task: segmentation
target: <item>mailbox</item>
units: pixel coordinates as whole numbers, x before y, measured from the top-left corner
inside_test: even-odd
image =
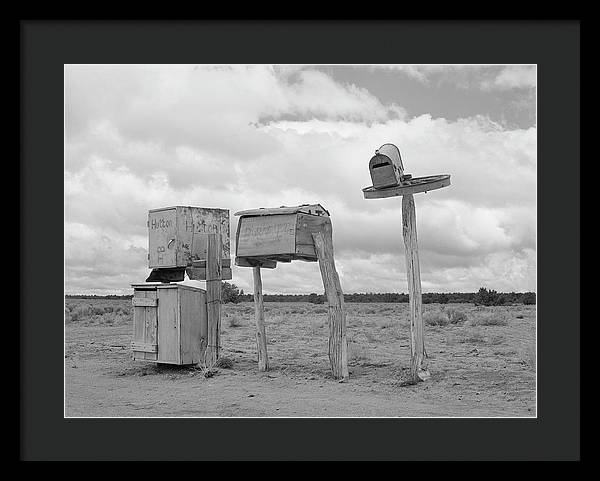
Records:
[[[369,168],[373,184],[373,188],[377,189],[394,186],[398,186],[402,182],[404,175],[404,171],[401,156],[398,148],[394,144],[388,143],[383,145],[375,151],[375,155],[370,159]]]
[[[205,290],[185,284],[156,284],[146,283],[131,285],[134,289],[133,303],[133,337],[131,345],[134,360],[148,361],[167,364],[195,364],[202,361],[207,337],[207,303]]]
[[[250,266],[275,267],[277,261],[288,262],[292,260],[317,261],[317,257],[312,236],[312,232],[317,232],[324,223],[330,222],[329,212],[319,204],[304,204],[299,206],[272,208],[263,208],[236,212],[235,216],[240,216],[236,234],[236,255],[235,264],[241,266]]]
[[[148,264],[150,268],[183,268],[192,266],[193,261],[206,261],[207,234],[214,233],[221,233],[223,245],[222,250],[223,258],[229,260],[230,252],[229,211],[225,209],[216,209],[181,206],[150,210],[148,215],[149,245]]]
[[[230,263],[230,237],[229,210],[183,206],[176,206],[150,210],[148,216],[149,245],[148,264],[152,271],[146,282],[173,282],[182,281],[186,271],[190,279],[199,280],[206,280],[207,241],[209,234],[221,234],[222,244],[222,258],[221,262],[223,279],[231,279],[232,275]]]

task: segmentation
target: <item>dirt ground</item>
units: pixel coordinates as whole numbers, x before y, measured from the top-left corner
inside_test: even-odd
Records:
[[[478,307],[471,304],[424,305],[425,342],[431,379],[416,385],[405,386],[410,358],[408,304],[347,303],[350,379],[340,384],[331,377],[327,353],[328,333],[326,306],[306,303],[265,303],[265,316],[271,370],[265,373],[257,372],[254,330],[253,303],[225,304],[222,321],[222,356],[232,361],[231,367],[217,369],[213,377],[205,377],[201,368],[164,366],[133,360],[129,347],[132,331],[131,300],[65,299],[65,417],[460,417],[536,417],[536,399],[535,306]]]

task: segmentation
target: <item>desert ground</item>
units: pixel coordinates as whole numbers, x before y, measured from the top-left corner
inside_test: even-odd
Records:
[[[253,304],[247,302],[223,305],[220,365],[209,378],[200,367],[159,365],[133,360],[129,345],[132,333],[132,301],[125,299],[65,299],[65,417],[536,417],[536,305],[521,305],[488,307],[469,304],[424,304],[426,360],[431,378],[415,385],[406,385],[410,358],[410,329],[407,303],[346,303],[347,313],[350,379],[340,384],[331,376],[327,352],[328,346],[327,306],[307,303],[264,303],[270,368],[265,374],[257,372]]]

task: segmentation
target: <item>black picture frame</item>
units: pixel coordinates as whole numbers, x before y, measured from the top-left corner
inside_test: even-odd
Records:
[[[32,20],[20,22],[20,335],[20,460],[521,460],[580,460],[580,219],[580,21],[92,21]],[[63,186],[64,182],[64,64],[78,63],[354,63],[469,63],[476,64],[535,63],[538,69],[538,222],[537,248],[538,376],[538,417],[534,419],[64,419],[64,360],[63,356],[64,284]],[[569,180],[568,193],[558,189],[567,175]]]

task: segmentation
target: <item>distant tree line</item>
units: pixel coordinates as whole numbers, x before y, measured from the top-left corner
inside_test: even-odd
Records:
[[[438,303],[442,304],[453,303],[471,303],[488,306],[519,304],[536,305],[536,294],[532,292],[520,292],[501,293],[482,287],[475,293],[422,293],[423,304]],[[409,295],[404,293],[353,293],[344,295],[345,302],[374,303],[409,303]],[[264,302],[307,302],[315,304],[322,304],[327,300],[324,294],[310,293],[312,294],[263,294]],[[235,285],[224,281],[222,287],[222,298],[224,303],[253,302],[253,294],[246,294]],[[103,296],[93,295],[66,295],[65,298],[78,299],[96,298],[101,299],[131,299],[133,295],[107,295]]]
[[[477,305],[485,305],[536,304],[536,294],[532,292],[518,292],[500,293],[483,287],[476,293],[422,293],[422,300],[424,304],[437,303],[443,304],[452,303],[473,303]],[[353,293],[344,295],[345,302],[372,303],[409,303],[409,297],[408,293]],[[264,302],[307,302],[317,304],[323,304],[326,300],[325,294],[310,293],[312,294],[263,294]],[[245,294],[237,295],[236,302],[253,301],[253,294]]]

